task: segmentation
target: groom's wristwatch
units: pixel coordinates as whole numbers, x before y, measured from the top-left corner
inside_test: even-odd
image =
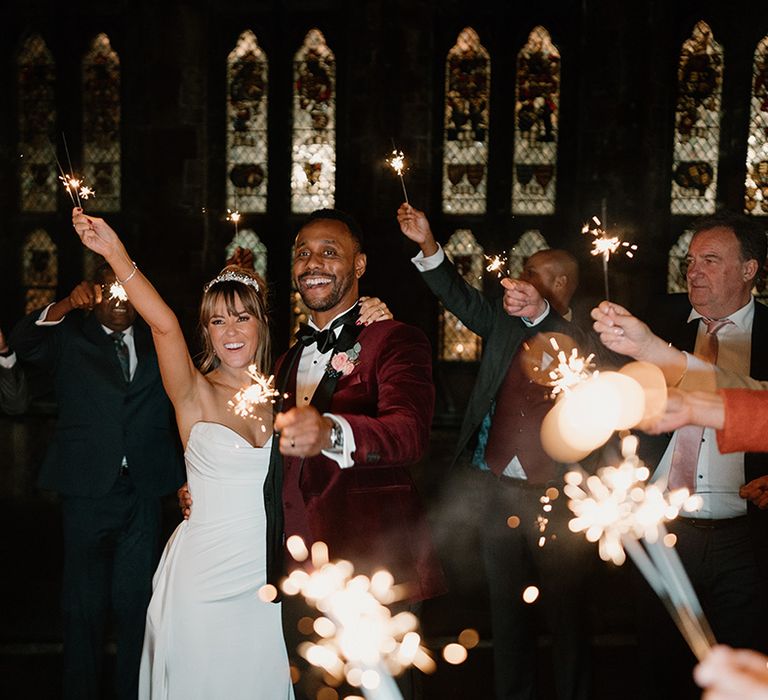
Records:
[[[331,419],[332,423],[330,434],[331,450],[336,451],[342,451],[344,442],[342,427],[335,420]]]

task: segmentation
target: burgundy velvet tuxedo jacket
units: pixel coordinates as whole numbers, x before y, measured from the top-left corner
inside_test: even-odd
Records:
[[[341,415],[349,422],[355,438],[354,466],[344,469],[323,454],[309,458],[284,457],[279,454],[277,435],[273,443],[270,472],[265,483],[265,502],[268,518],[268,580],[276,585],[282,572],[284,539],[298,533],[308,545],[318,540],[327,543],[331,559],[349,559],[359,572],[371,573],[382,566],[392,572],[396,582],[406,584],[412,601],[427,598],[444,592],[443,574],[436,556],[409,467],[422,457],[428,445],[434,402],[430,344],[420,330],[395,321],[383,321],[367,327],[344,325],[334,354],[360,344],[359,358],[351,374],[335,377],[327,372],[310,402],[320,411]],[[295,405],[296,371],[303,346],[296,344],[276,364],[277,388],[288,395],[281,408],[285,411]]]

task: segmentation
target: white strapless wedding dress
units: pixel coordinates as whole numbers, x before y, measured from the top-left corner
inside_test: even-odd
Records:
[[[266,523],[262,487],[268,469],[271,441],[257,449],[233,430],[219,423],[199,422],[192,427],[185,454],[188,481],[193,503],[190,519],[180,524],[167,543],[153,581],[153,595],[148,609],[140,676],[139,697],[144,700],[285,700],[293,697],[279,604],[261,602],[257,593],[266,580]]]

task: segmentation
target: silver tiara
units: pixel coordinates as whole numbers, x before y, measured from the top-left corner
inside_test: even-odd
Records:
[[[254,288],[257,292],[261,290],[258,283],[254,278],[244,274],[229,270],[220,274],[207,283],[204,287],[204,293],[209,291],[209,290],[213,285],[224,282],[236,282],[250,286]]]

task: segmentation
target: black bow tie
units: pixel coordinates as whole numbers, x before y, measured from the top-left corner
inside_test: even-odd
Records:
[[[360,312],[357,305],[333,322],[330,327],[324,330],[317,330],[304,323],[300,323],[296,336],[297,341],[307,347],[317,343],[318,352],[323,354],[334,348],[336,344],[337,340],[336,328],[346,323],[352,323],[357,317]]]

